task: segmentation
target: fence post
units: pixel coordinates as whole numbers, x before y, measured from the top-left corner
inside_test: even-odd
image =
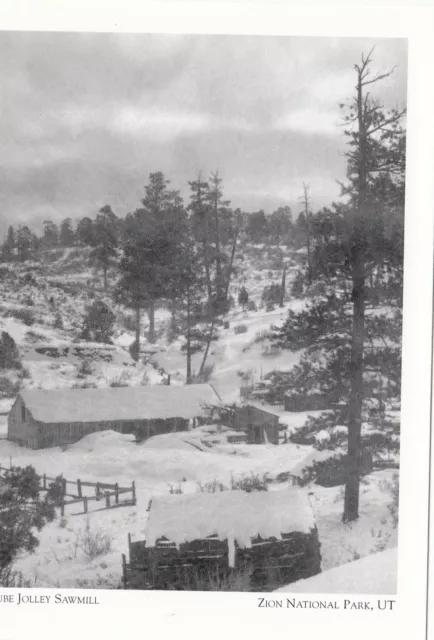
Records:
[[[115,485],[115,503],[118,504],[119,504],[119,487],[117,482]]]
[[[62,491],[64,497],[66,494],[66,485],[67,483],[65,478],[63,478],[62,481]]]
[[[128,533],[128,544],[129,558],[130,564],[131,562],[131,535],[132,534]]]
[[[135,483],[133,480],[132,485],[132,497],[133,505],[136,505],[136,496]]]
[[[96,499],[99,500],[100,490],[100,485],[98,481],[96,484]]]
[[[105,494],[106,504],[106,508],[110,508],[110,493],[106,491]]]
[[[82,496],[82,491],[81,480],[79,479],[77,479],[77,489],[78,497],[81,498]]]
[[[65,511],[64,498],[62,495],[60,508],[61,510],[61,515],[63,518]]]
[[[46,475],[44,472],[43,477],[43,489],[46,490]]]
[[[87,497],[84,497],[83,499],[83,503],[84,513],[88,513],[88,501]]]
[[[126,559],[125,554],[122,554],[122,559],[123,577],[123,581],[124,589],[127,589],[127,576],[126,563]]]

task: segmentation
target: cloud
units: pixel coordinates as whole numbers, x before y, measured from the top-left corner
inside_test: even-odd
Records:
[[[337,136],[341,134],[339,127],[340,122],[338,116],[335,111],[320,111],[313,108],[298,110],[286,114],[277,120],[275,127],[278,130],[303,132],[307,134],[320,134],[328,136]]]
[[[388,107],[406,103],[406,42],[397,40],[380,40],[288,37],[80,33],[0,32],[0,81],[3,93],[0,144],[2,156],[0,203],[5,222],[21,219],[37,219],[45,210],[54,217],[91,215],[108,201],[121,216],[139,204],[149,172],[162,170],[180,192],[188,199],[188,183],[201,169],[205,175],[218,168],[224,179],[225,196],[247,211],[263,208],[268,212],[287,201],[297,205],[302,180],[311,183],[314,200],[320,207],[336,196],[336,180],[345,178],[344,138],[338,105],[354,93],[354,63],[375,44],[373,73],[399,65],[391,78],[377,87],[374,94]]]

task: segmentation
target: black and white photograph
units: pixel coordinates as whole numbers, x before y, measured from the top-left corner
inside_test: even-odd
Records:
[[[394,595],[397,591],[407,107],[407,39],[390,38],[245,35],[1,31],[0,40],[1,121],[0,241],[0,587],[18,589],[80,589],[81,598],[92,590],[255,592],[291,599],[297,593]]]

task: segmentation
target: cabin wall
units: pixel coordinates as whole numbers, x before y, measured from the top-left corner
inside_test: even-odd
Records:
[[[21,397],[18,396],[9,413],[8,418],[8,439],[23,445],[33,448],[37,448],[37,441],[38,437],[37,430],[37,424],[33,417],[26,407]]]
[[[261,444],[267,442],[274,444],[279,444],[279,417],[268,411],[257,408],[250,405],[247,405],[236,410],[233,424],[233,428],[247,430],[248,438],[248,443],[253,444]]]
[[[95,422],[45,423],[40,421],[36,422],[32,417],[31,430],[26,425],[22,427],[20,436],[15,432],[15,437],[7,437],[31,448],[46,448],[71,444],[77,442],[85,436],[94,433],[107,430],[111,430],[121,433],[135,434],[138,440],[145,440],[155,435],[188,429],[188,421],[177,418],[165,420],[108,421]],[[16,412],[14,412],[13,422],[16,422]],[[18,417],[22,410],[18,409]]]

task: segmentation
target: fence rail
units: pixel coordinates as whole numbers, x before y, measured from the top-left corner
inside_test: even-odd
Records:
[[[61,515],[64,516],[66,507],[74,504],[83,503],[83,513],[88,513],[89,508],[88,503],[92,501],[103,501],[103,509],[125,506],[135,506],[137,502],[136,493],[135,482],[133,481],[130,487],[122,487],[117,483],[109,483],[85,481],[78,479],[73,481],[65,479],[62,475],[55,477],[49,476],[45,474],[38,475],[40,486],[39,491],[48,491],[53,483],[60,483],[60,505]],[[0,477],[7,478],[13,467],[8,468],[0,465]],[[84,495],[82,487],[95,488],[95,495]],[[131,494],[130,498],[126,500],[120,500],[120,497],[127,494]],[[69,489],[71,484],[76,490]]]

